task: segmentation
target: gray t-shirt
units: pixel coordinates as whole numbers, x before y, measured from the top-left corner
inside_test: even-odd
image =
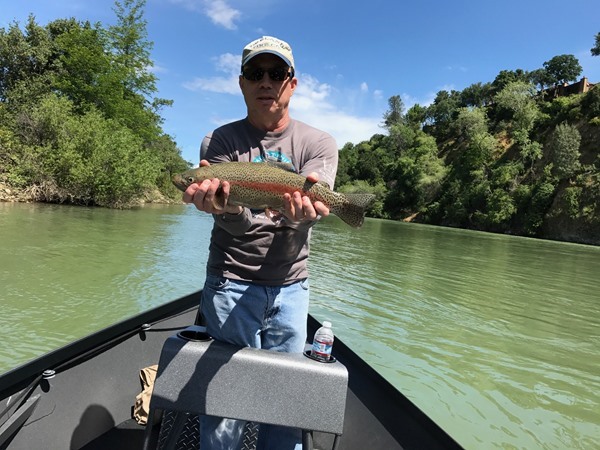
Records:
[[[285,219],[274,223],[262,210],[251,210],[247,208],[239,215],[224,214],[214,216],[215,221],[212,232],[207,269],[207,274],[273,286],[288,284],[308,277],[307,262],[311,229],[315,222],[287,223]],[[231,161],[254,162],[273,160],[291,164],[297,172],[303,175],[316,172],[321,180],[327,182],[333,189],[338,163],[338,149],[334,137],[295,119],[281,132],[266,132],[253,127],[247,118],[220,127],[205,137],[202,142],[200,156],[212,164]]]

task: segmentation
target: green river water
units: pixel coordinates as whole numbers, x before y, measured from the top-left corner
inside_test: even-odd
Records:
[[[336,334],[468,449],[597,449],[600,427],[600,247],[563,243],[388,221],[367,220],[362,230],[353,230],[332,216],[315,227],[311,247],[311,313],[321,320],[332,320]],[[202,288],[212,218],[186,206],[154,206],[128,211],[50,205],[0,203],[0,373],[110,324]]]

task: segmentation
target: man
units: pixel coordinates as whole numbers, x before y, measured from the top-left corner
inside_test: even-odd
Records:
[[[311,228],[320,218],[329,215],[329,210],[321,201],[313,203],[299,192],[285,195],[285,208],[276,215],[231,205],[222,210],[214,209],[212,202],[218,188],[222,188],[226,199],[229,192],[228,182],[215,179],[189,186],[183,196],[185,202],[192,203],[201,211],[213,214],[214,220],[207,266],[207,275],[201,302],[201,312],[209,333],[216,339],[239,345],[285,352],[302,352],[305,344],[309,296],[307,263]],[[292,51],[288,43],[273,37],[265,36],[248,44],[243,51],[239,83],[247,108],[247,118],[220,127],[205,137],[201,146],[201,165],[232,161],[246,161],[261,162],[271,160],[290,164],[293,169],[314,182],[322,179],[333,188],[338,162],[338,149],[335,140],[329,134],[289,117],[289,104],[298,83]],[[244,423],[204,416],[201,425],[201,449],[239,449]],[[301,434],[299,430],[262,425],[259,432],[258,449],[286,450],[300,448]]]

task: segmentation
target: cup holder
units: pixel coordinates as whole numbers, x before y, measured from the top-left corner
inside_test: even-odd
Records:
[[[337,361],[335,357],[332,355],[331,355],[329,360],[323,360],[316,357],[312,355],[310,350],[307,350],[303,352],[305,356],[315,361],[322,363],[334,363]]]
[[[211,341],[212,337],[207,333],[205,331],[193,329],[186,329],[181,331],[177,335],[182,339],[194,342]]]

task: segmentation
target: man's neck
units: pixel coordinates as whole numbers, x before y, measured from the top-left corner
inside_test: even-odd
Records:
[[[259,119],[255,117],[248,116],[248,119],[253,126],[264,131],[271,132],[279,132],[284,130],[289,124],[291,120],[288,114],[275,120],[268,120],[264,118]]]

